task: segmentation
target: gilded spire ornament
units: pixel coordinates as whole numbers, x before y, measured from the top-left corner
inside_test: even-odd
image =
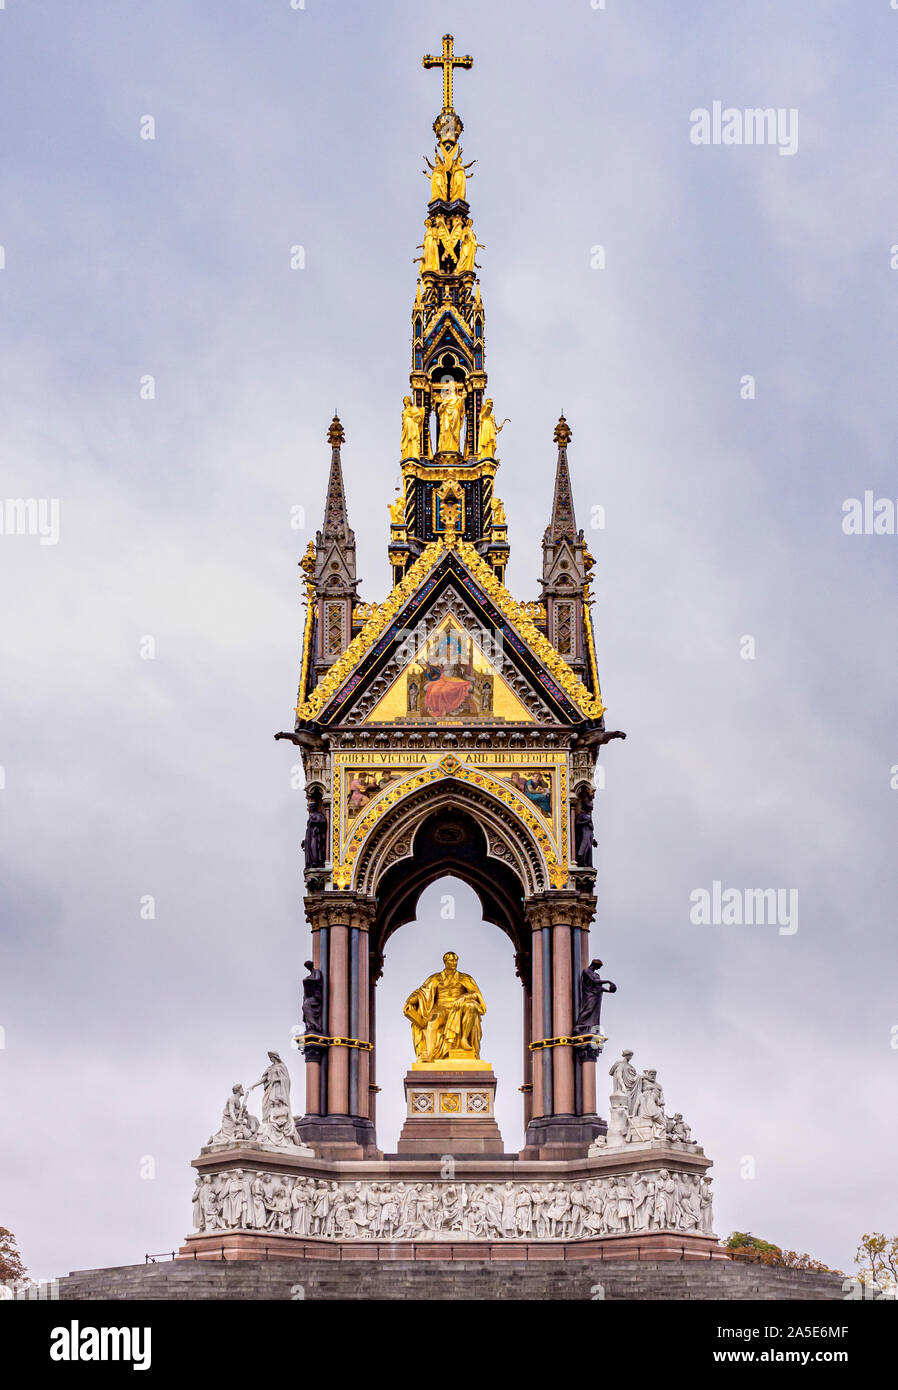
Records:
[[[572,437],[572,431],[567,423],[563,411],[553,434],[553,441],[561,446],[566,446],[570,441]]]
[[[447,33],[442,37],[442,52],[441,56],[425,55],[422,61],[425,71],[440,66],[443,70],[443,113],[453,112],[453,74],[455,68],[469,69],[473,67],[473,57],[469,55],[455,55],[453,50],[454,36]]]

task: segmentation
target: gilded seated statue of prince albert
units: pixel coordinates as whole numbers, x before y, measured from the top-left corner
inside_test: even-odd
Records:
[[[444,969],[430,977],[410,995],[405,1004],[403,1013],[411,1021],[414,1049],[419,1063],[453,1062],[479,1059],[483,1017],[487,1008],[474,978],[458,971],[458,955],[450,951],[443,955]]]

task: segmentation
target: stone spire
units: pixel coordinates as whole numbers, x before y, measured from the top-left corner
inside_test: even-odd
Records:
[[[584,611],[589,572],[593,561],[585,545],[583,532],[577,530],[566,448],[572,437],[571,430],[562,412],[553,437],[558,448],[551,519],[543,538],[542,598],[547,610],[547,635],[561,655],[582,676],[587,675],[591,639],[586,627],[588,616]]]
[[[323,530],[319,535],[326,539],[340,540],[348,543],[354,547],[354,534],[349,526],[342,471],[341,447],[345,440],[345,433],[336,412],[327,433],[327,437],[332,449],[330,470],[327,488]]]
[[[318,678],[339,657],[349,644],[352,634],[352,611],[357,599],[356,555],[355,536],[349,525],[342,470],[341,451],[346,436],[336,412],[326,435],[331,447],[331,459],[322,529],[316,532],[313,583],[316,605],[314,668]]]
[[[576,540],[577,534],[574,505],[567,456],[567,446],[573,436],[562,411],[553,438],[558,448],[552,512],[550,524],[545,535],[546,541],[555,543],[565,538],[572,542]]]

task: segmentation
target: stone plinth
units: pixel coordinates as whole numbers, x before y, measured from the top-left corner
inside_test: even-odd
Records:
[[[406,1075],[404,1083],[407,1107],[407,1116],[398,1141],[397,1151],[400,1157],[455,1155],[504,1155],[504,1146],[494,1113],[496,1077],[488,1063],[473,1060],[465,1062],[451,1060],[447,1063],[416,1063]]]
[[[623,1234],[572,1241],[512,1239],[502,1241],[460,1237],[451,1233],[434,1233],[429,1240],[337,1240],[302,1238],[274,1233],[235,1231],[206,1235],[191,1233],[180,1248],[177,1259],[222,1261],[233,1260],[304,1259],[342,1261],[431,1261],[482,1260],[497,1261],[612,1260],[730,1260],[730,1256],[715,1237],[666,1230],[647,1234]]]

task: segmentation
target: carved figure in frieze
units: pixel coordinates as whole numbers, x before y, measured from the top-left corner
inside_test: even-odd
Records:
[[[516,1216],[516,1196],[513,1183],[507,1180],[502,1193],[501,1224],[502,1234],[507,1238],[513,1238],[516,1234],[517,1227]]]
[[[251,1224],[254,1229],[260,1230],[264,1229],[266,1223],[265,1190],[262,1174],[256,1173],[252,1178],[250,1185],[251,1201]]]
[[[311,1207],[310,1225],[312,1236],[324,1236],[328,1234],[328,1225],[331,1206],[330,1193],[330,1187],[326,1181],[319,1179],[317,1181]]]
[[[308,1236],[310,1232],[310,1219],[312,1195],[312,1185],[311,1180],[304,1178],[298,1178],[290,1194],[290,1204],[292,1212],[291,1230],[294,1235]]]
[[[202,1178],[199,1193],[199,1209],[202,1220],[199,1229],[209,1231],[221,1229],[223,1225],[221,1213],[221,1201],[214,1185],[212,1176],[208,1174]]]
[[[667,1170],[661,1169],[657,1176],[655,1187],[651,1225],[655,1229],[662,1229],[674,1227],[675,1223],[675,1207],[677,1195],[676,1187]]]
[[[437,1229],[436,1206],[436,1196],[432,1183],[425,1183],[422,1188],[419,1203],[419,1208],[422,1224],[425,1230],[432,1233]]]
[[[674,1230],[689,1234],[711,1234],[712,1206],[710,1179],[688,1172],[663,1168],[571,1182],[494,1183],[327,1181],[306,1176],[228,1169],[198,1178],[193,1196],[194,1224],[198,1231],[242,1230],[342,1240],[417,1240],[433,1238],[483,1240],[574,1240],[605,1235]]]
[[[245,1209],[246,1195],[242,1170],[238,1169],[227,1175],[223,1193],[221,1214],[223,1223],[227,1228],[237,1228],[249,1223],[245,1219]]]
[[[517,1234],[522,1237],[529,1238],[533,1227],[533,1203],[532,1194],[529,1188],[522,1186],[518,1191],[515,1198],[515,1218]]]

